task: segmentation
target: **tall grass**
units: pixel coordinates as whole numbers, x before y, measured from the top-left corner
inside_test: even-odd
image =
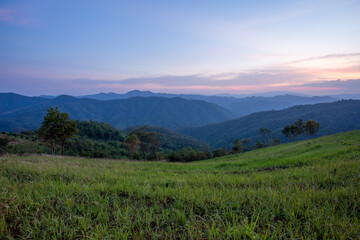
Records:
[[[39,239],[127,239],[274,239],[285,238],[308,239],[360,239],[360,225],[359,221],[360,213],[360,131],[353,132],[261,149],[243,154],[186,164],[172,163],[138,162],[44,156],[23,156],[9,155],[0,158],[0,238]]]

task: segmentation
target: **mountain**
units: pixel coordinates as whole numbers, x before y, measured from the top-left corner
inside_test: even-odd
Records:
[[[126,99],[134,97],[155,97],[153,96],[163,97],[162,94],[155,94],[149,91],[144,91],[134,90],[124,94],[120,94],[112,92],[106,93],[100,93],[91,95],[87,95],[79,96],[79,98],[87,98],[99,100],[109,100]],[[169,97],[176,97],[174,96],[169,94],[168,98]],[[163,94],[166,95],[168,94]]]
[[[280,95],[294,95],[296,96],[311,97],[308,95],[296,92],[286,91],[269,91],[271,92],[266,92],[247,94],[229,94],[225,93],[223,94],[216,94],[216,96],[231,97],[241,98],[254,96],[259,97],[272,97]]]
[[[263,140],[259,133],[259,128],[267,128],[271,130],[271,137],[279,137],[283,141],[287,141],[281,132],[284,126],[291,124],[301,117],[305,121],[311,119],[318,121],[321,125],[320,131],[315,135],[320,136],[332,133],[336,133],[360,129],[360,100],[343,100],[338,102],[296,106],[284,110],[274,111],[266,111],[251,114],[247,116],[225,122],[197,128],[188,128],[181,130],[182,133],[198,139],[207,143],[213,148],[225,146],[230,147],[234,139],[238,138],[241,139],[250,138],[253,144],[257,141]]]
[[[0,93],[0,115],[2,115],[10,113],[16,111],[20,109],[25,109],[30,107],[34,107],[40,104],[42,104],[48,101],[48,100],[43,98],[37,97],[29,97],[16,94],[12,93]]]
[[[292,94],[284,94],[285,92],[270,92],[265,96],[254,96],[238,98],[233,96],[212,96],[192,94],[177,94],[155,93],[148,91],[143,91],[135,90],[125,94],[107,93],[101,93],[93,95],[80,96],[83,98],[88,98],[102,100],[125,99],[138,96],[143,97],[159,97],[170,98],[179,97],[190,100],[200,100],[216,104],[234,113],[238,117],[244,116],[256,112],[270,110],[279,110],[298,105],[331,102],[338,100],[337,98],[326,96],[317,97],[317,96],[312,97],[308,96]],[[275,95],[276,93],[282,94],[284,95]]]
[[[36,97],[26,97],[15,94],[0,94],[0,131],[7,131],[27,129],[35,129],[40,126],[47,108],[52,107],[59,107],[60,111],[69,113],[71,119],[78,120],[92,120],[102,122],[106,122],[118,128],[122,129],[131,126],[138,126],[146,124],[154,126],[159,126],[176,129],[193,126],[202,126],[213,123],[220,122],[234,118],[233,114],[227,110],[214,104],[202,101],[188,100],[182,98],[140,97],[135,97],[126,99],[103,101],[85,98],[77,98],[65,95],[59,96],[53,99],[49,99]]]
[[[332,102],[336,101],[337,99],[332,97],[326,96],[317,96],[309,97],[290,95],[281,95],[270,97],[249,97],[238,99],[228,104],[218,104],[221,106],[235,113],[239,117],[247,115],[255,112],[271,110],[280,110],[291,107],[297,105],[312,104]]]
[[[341,95],[336,95],[332,96],[332,97],[340,99],[347,99],[360,100],[360,94],[339,94]]]

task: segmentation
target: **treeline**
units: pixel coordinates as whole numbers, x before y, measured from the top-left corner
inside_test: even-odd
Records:
[[[198,141],[169,130],[145,126],[129,129],[127,133],[117,129],[109,124],[95,121],[74,121],[70,119],[67,113],[62,113],[56,108],[49,108],[41,127],[35,131],[23,131],[18,134],[3,133],[0,137],[0,154],[6,152],[19,154],[28,153],[46,153],[97,158],[124,158],[148,161],[153,160],[157,161],[164,159],[174,162],[185,162],[202,160],[211,158],[220,157],[231,154],[238,154],[243,152],[274,145],[280,144],[280,138],[271,138],[271,130],[266,128],[260,128],[258,132],[262,137],[262,141],[258,141],[254,144],[251,144],[251,139],[235,139],[231,148],[222,147],[210,151],[206,145]],[[309,120],[303,123],[302,119],[298,119],[295,123],[285,126],[283,130],[284,135],[295,140],[297,136],[303,134],[312,136],[320,129],[320,124],[313,120]],[[185,143],[190,140],[188,145]]]

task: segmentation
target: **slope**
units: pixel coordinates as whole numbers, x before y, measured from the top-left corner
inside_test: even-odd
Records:
[[[184,129],[180,132],[206,142],[213,148],[225,146],[230,147],[234,139],[238,138],[241,139],[250,138],[253,144],[257,141],[263,141],[259,133],[259,128],[267,128],[272,131],[271,138],[279,137],[282,141],[286,141],[281,132],[285,125],[291,124],[299,118],[306,120],[313,119],[321,123],[321,127],[317,136],[321,136],[326,134],[342,132],[360,129],[360,100],[344,100],[331,103],[325,103],[310,105],[305,105],[295,106],[288,109],[277,111],[270,111],[254,113],[247,116],[217,124],[196,128],[190,128]]]
[[[0,194],[0,209],[2,213],[0,228],[0,238],[61,239],[89,238],[98,239],[277,239],[360,239],[359,209],[360,153],[360,132],[356,131],[262,149],[251,152],[200,162],[185,164],[175,164],[159,162],[139,162],[43,156],[21,156],[9,155],[0,157],[0,176],[2,187]]]

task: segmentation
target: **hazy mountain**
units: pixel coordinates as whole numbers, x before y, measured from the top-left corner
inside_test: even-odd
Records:
[[[217,105],[203,101],[187,100],[182,98],[140,97],[125,99],[105,101],[83,98],[77,98],[65,95],[50,99],[35,97],[30,98],[15,94],[0,94],[0,110],[0,131],[10,131],[15,128],[22,129],[34,129],[38,128],[43,120],[47,108],[57,106],[62,112],[68,112],[71,118],[77,120],[93,120],[102,122],[106,122],[118,128],[122,129],[131,126],[137,126],[146,124],[155,126],[159,126],[176,129],[193,126],[201,126],[230,119],[234,117],[232,113]]]
[[[255,112],[273,110],[281,110],[297,105],[311,104],[333,102],[338,99],[332,97],[326,96],[321,96],[307,97],[291,95],[278,95],[280,96],[268,97],[249,97],[238,99],[233,102],[229,104],[221,104],[220,106],[232,111],[238,116],[244,116]]]
[[[336,101],[336,98],[325,96],[319,97],[301,96],[298,94],[292,95],[288,94],[282,95],[274,95],[277,93],[286,93],[284,92],[277,92],[261,93],[269,96],[255,96],[238,98],[233,96],[212,96],[192,94],[177,94],[155,93],[148,91],[143,91],[135,90],[125,94],[107,93],[102,93],[93,95],[81,96],[83,97],[100,100],[121,99],[125,99],[136,96],[147,97],[161,97],[170,98],[179,97],[190,100],[200,100],[216,104],[234,113],[238,117],[247,115],[256,112],[270,110],[281,110],[292,106],[306,104],[312,104],[330,102]]]
[[[208,143],[213,148],[232,145],[233,140],[237,138],[242,139],[248,138],[252,139],[252,145],[257,140],[262,141],[262,138],[258,132],[260,128],[268,128],[272,132],[271,137],[280,137],[282,141],[286,140],[281,132],[285,125],[289,125],[299,118],[306,120],[313,119],[321,123],[321,127],[318,136],[324,135],[330,133],[336,133],[360,129],[360,100],[344,100],[331,103],[324,103],[312,105],[307,105],[295,106],[285,110],[277,111],[269,111],[254,113],[247,116],[217,124],[196,128],[188,128],[181,131],[183,133]]]
[[[284,91],[271,91],[269,92],[256,93],[246,94],[230,94],[226,93],[222,94],[217,94],[214,96],[229,97],[241,98],[250,97],[254,97],[252,96],[259,97],[272,97],[280,95],[292,95],[297,96],[310,97],[310,95],[308,95],[296,92]]]
[[[360,94],[339,94],[341,95],[336,95],[332,96],[332,97],[340,99],[347,99],[360,100]]]

